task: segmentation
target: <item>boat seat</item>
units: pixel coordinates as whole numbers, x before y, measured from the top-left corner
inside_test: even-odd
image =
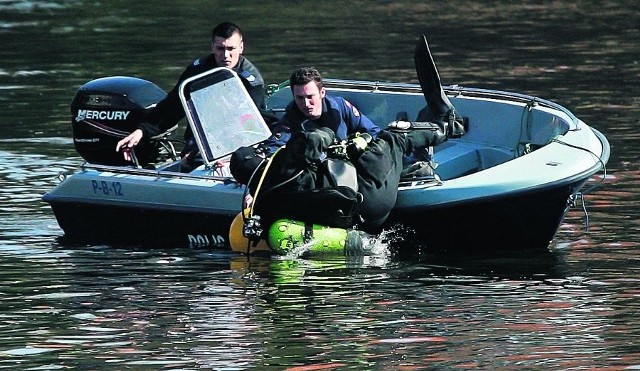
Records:
[[[474,173],[482,169],[482,164],[479,153],[477,148],[470,146],[466,146],[459,143],[451,145],[453,141],[449,141],[440,146],[437,146],[433,157],[434,161],[437,165],[435,171],[441,180],[447,180]]]

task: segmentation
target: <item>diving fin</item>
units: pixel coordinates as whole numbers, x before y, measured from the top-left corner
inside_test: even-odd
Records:
[[[454,106],[446,95],[442,87],[439,75],[425,35],[421,35],[416,46],[414,54],[414,61],[419,82],[428,107],[432,117],[419,117],[418,120],[420,120],[448,123],[447,136],[452,137],[461,137],[468,129],[468,119],[457,116]]]
[[[435,118],[444,117],[449,111],[453,110],[453,106],[443,90],[438,72],[427,42],[426,36],[422,34],[416,46],[414,56],[414,61],[419,82],[423,92],[425,99]]]

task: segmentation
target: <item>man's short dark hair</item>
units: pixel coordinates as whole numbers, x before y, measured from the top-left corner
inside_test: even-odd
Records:
[[[225,39],[230,38],[233,34],[238,33],[242,38],[242,32],[239,26],[231,22],[223,22],[214,27],[212,31],[212,41],[217,37],[221,37]]]
[[[290,77],[290,87],[292,90],[295,85],[305,85],[313,81],[314,81],[320,90],[323,86],[322,77],[318,70],[313,67],[301,67],[293,72]]]

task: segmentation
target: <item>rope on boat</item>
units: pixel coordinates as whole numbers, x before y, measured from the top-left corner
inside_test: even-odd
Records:
[[[589,153],[596,158],[602,167],[603,173],[602,179],[596,184],[590,187],[582,193],[587,193],[593,189],[601,183],[603,183],[607,176],[607,168],[605,162],[597,155],[592,151],[587,148],[582,147],[570,144],[556,138],[552,138],[551,141],[557,143],[576,149],[585,151]]]
[[[516,158],[531,151],[530,141],[531,139],[532,114],[531,113],[534,107],[538,105],[537,100],[536,102],[535,98],[528,102],[524,107],[521,118],[520,125],[519,141],[514,150],[514,155]],[[526,133],[524,132],[526,127]],[[527,138],[523,138],[524,135]]]
[[[589,231],[590,224],[589,219],[589,215],[586,207],[586,203],[584,198],[584,194],[581,192],[580,192],[577,194],[581,200],[582,208],[585,216],[584,221],[585,219],[585,231]]]
[[[571,196],[571,206],[575,206],[577,199],[580,199],[582,208],[584,215],[585,231],[588,231],[590,226],[589,214],[586,206],[585,195],[598,186],[603,183],[606,178],[607,174],[607,170],[606,165],[600,156],[597,155],[589,149],[567,143],[556,138],[552,138],[551,142],[555,142],[576,149],[585,151],[589,153],[595,157],[602,166],[603,171],[603,175],[601,179],[596,183],[585,189]]]
[[[567,204],[570,207],[575,207],[578,199],[580,199],[581,204],[584,215],[585,232],[589,232],[590,223],[589,214],[587,210],[585,198],[585,196],[583,192],[577,192],[576,194],[572,194],[569,198]]]

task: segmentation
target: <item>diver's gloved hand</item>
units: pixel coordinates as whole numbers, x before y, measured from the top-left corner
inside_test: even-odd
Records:
[[[365,152],[369,144],[373,139],[371,135],[367,133],[357,133],[354,137],[350,139],[346,146],[347,157],[352,160],[356,160],[361,154]]]
[[[331,129],[324,127],[307,131],[301,131],[293,133],[286,144],[287,152],[289,153],[292,160],[299,162],[298,165],[319,163],[326,158],[329,147],[333,144],[335,137],[334,133]]]

